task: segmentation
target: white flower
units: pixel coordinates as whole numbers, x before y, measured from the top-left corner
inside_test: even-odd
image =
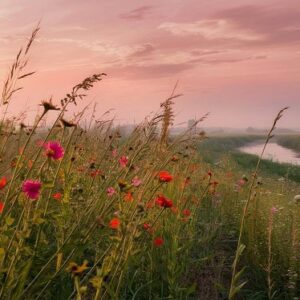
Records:
[[[298,204],[299,202],[300,204],[300,195],[295,195],[293,201],[293,202]]]

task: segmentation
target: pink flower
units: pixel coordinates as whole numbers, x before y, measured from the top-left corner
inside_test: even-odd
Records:
[[[271,213],[274,214],[278,212],[279,211],[277,207],[272,207],[271,209]]]
[[[117,149],[113,149],[112,152],[112,157],[116,157],[117,155]]]
[[[45,151],[45,155],[52,159],[57,160],[61,159],[64,155],[64,150],[60,143],[55,141],[50,141],[44,144]]]
[[[133,186],[137,187],[141,185],[142,181],[142,180],[136,177],[134,178],[133,178],[131,182]]]
[[[112,187],[108,187],[107,190],[107,194],[109,197],[113,196],[116,192],[114,188]]]
[[[247,182],[243,179],[240,179],[237,184],[241,187],[245,185],[246,183]]]
[[[127,163],[128,165],[128,161],[129,161],[127,156],[121,156],[120,160],[119,158],[119,163],[122,168],[126,167]]]
[[[22,190],[26,195],[29,199],[36,200],[39,196],[40,195],[41,183],[40,181],[28,179],[29,180],[24,181],[22,185]]]

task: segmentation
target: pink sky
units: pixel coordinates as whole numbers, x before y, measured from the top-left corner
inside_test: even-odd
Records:
[[[179,80],[178,92],[185,95],[176,100],[177,124],[193,117],[199,117],[208,112],[212,113],[206,122],[206,126],[245,127],[249,126],[260,127],[270,126],[275,113],[284,106],[291,106],[280,124],[281,127],[299,128],[300,101],[299,97],[300,69],[300,0],[230,0],[154,0],[150,1],[132,0],[29,0],[0,0],[0,77],[3,81],[18,49],[24,42],[37,22],[41,19],[41,30],[32,51],[28,71],[38,71],[35,75],[24,82],[24,90],[16,96],[10,109],[15,113],[22,110],[35,111],[40,100],[53,96],[54,102],[58,103],[60,98],[82,79],[96,72],[105,72],[109,76],[95,88],[86,102],[97,101],[99,115],[112,107],[119,123],[138,121],[152,111],[157,111],[159,105],[170,93],[175,83]]]

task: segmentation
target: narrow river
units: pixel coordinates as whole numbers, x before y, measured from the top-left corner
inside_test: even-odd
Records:
[[[288,163],[300,166],[300,154],[290,149],[284,147],[274,142],[272,142],[267,145],[263,158],[271,160],[275,162],[284,163]],[[254,143],[239,148],[238,150],[245,153],[257,155],[260,155],[263,148],[264,143]]]

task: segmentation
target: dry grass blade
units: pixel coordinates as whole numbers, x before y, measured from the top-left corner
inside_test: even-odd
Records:
[[[105,73],[98,73],[100,74],[95,74],[91,76],[86,78],[80,83],[74,86],[71,93],[66,95],[66,97],[60,100],[62,108],[66,107],[67,104],[72,103],[76,105],[77,105],[77,101],[78,99],[82,100],[83,98],[87,96],[87,95],[82,93],[83,91],[87,91],[91,89],[94,85],[95,83],[100,81],[103,80],[103,77],[108,75]]]
[[[236,293],[234,292],[237,288],[236,283],[236,277],[239,272],[237,272],[239,257],[242,255],[239,253],[239,249],[242,244],[242,240],[244,231],[246,215],[248,214],[249,205],[253,198],[253,190],[255,186],[257,176],[259,169],[260,164],[262,159],[267,145],[270,140],[273,136],[273,133],[276,127],[277,122],[280,120],[284,113],[289,107],[285,107],[280,110],[274,119],[272,126],[268,133],[261,153],[258,159],[255,170],[253,174],[253,178],[250,186],[248,196],[244,207],[239,231],[239,235],[235,257],[233,265],[233,269],[232,273],[231,282],[229,293],[229,299],[231,300],[235,299]]]
[[[12,65],[8,76],[4,83],[2,91],[1,101],[2,105],[8,104],[12,97],[15,93],[24,87],[18,87],[17,84],[20,79],[24,79],[36,73],[34,72],[30,72],[22,74],[23,71],[27,65],[28,61],[28,54],[31,47],[40,29],[39,25],[34,29],[24,50],[23,48],[20,49]]]
[[[160,137],[161,144],[166,144],[168,139],[169,128],[173,125],[174,118],[174,114],[172,106],[173,106],[174,102],[175,101],[171,101],[183,95],[182,94],[178,94],[174,95],[178,84],[178,80],[173,89],[171,96],[168,98],[160,105],[163,110],[162,117],[162,118],[161,139]]]
[[[26,77],[30,76],[36,73],[35,70],[34,72],[30,72],[26,74],[19,76],[18,79],[22,79]]]

